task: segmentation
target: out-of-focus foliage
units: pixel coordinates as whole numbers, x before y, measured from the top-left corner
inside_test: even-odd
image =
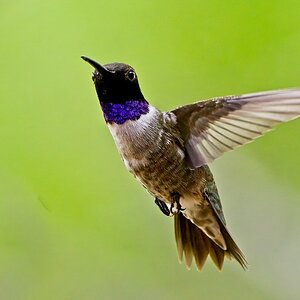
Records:
[[[226,155],[212,165],[221,196],[229,228],[248,258],[250,265],[249,271],[245,272],[234,262],[227,262],[221,274],[209,262],[201,273],[178,264],[173,233],[173,220],[161,214],[152,199],[124,168],[103,120],[91,79],[91,68],[79,58],[84,54],[103,63],[118,61],[131,64],[136,68],[144,94],[149,101],[163,110],[208,97],[296,86],[300,86],[300,1],[129,1],[4,0],[0,2],[0,31],[1,35],[0,60],[0,138],[0,299],[73,299],[291,299],[299,299],[300,207],[300,119],[282,126],[262,139]]]

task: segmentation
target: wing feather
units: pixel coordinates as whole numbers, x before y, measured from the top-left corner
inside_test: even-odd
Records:
[[[250,142],[266,132],[271,130],[274,125],[297,118],[300,114],[300,89],[290,89],[286,90],[282,90],[234,96],[230,96],[212,99],[177,108],[171,112],[175,114],[177,122],[177,128],[184,139],[186,148],[189,156],[192,167],[196,168],[211,162],[226,152],[242,145]]]

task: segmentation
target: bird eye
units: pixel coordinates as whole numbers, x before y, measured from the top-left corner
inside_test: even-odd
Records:
[[[127,78],[131,81],[133,81],[136,77],[135,72],[131,70],[131,72],[130,70],[127,74]]]

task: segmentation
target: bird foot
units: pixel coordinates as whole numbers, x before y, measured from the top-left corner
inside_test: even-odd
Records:
[[[185,210],[181,205],[179,201],[180,199],[180,194],[176,193],[172,193],[171,196],[172,201],[169,209],[168,205],[165,202],[156,197],[155,199],[155,203],[166,216],[173,216]]]
[[[155,200],[155,204],[157,204],[160,209],[163,213],[164,214],[167,216],[170,216],[170,211],[167,204],[163,201],[156,197]]]
[[[175,215],[186,209],[182,207],[179,200],[180,200],[180,194],[175,192],[176,193],[172,193],[171,196],[172,200],[170,208],[170,213],[171,215]]]

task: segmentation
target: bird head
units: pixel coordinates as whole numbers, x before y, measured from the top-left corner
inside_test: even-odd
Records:
[[[85,56],[80,57],[87,62],[95,68],[92,77],[97,93],[100,103],[123,103],[129,100],[145,100],[143,95],[140,89],[137,76],[135,70],[130,66],[126,64],[122,63],[114,63],[103,65],[103,66],[91,59]]]

